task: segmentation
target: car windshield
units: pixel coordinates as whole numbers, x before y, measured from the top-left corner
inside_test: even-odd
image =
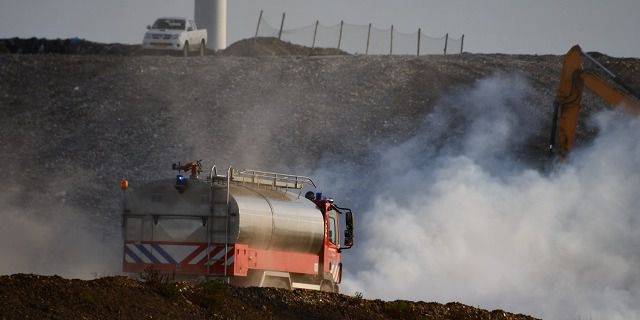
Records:
[[[161,29],[180,30],[185,30],[185,20],[183,19],[158,19],[153,25],[153,29]]]

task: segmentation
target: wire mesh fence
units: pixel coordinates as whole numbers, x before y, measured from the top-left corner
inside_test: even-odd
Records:
[[[318,23],[317,24],[318,26],[314,43],[311,45],[315,47],[328,48],[336,48],[338,47],[340,28],[340,24],[335,25],[331,26],[324,26]]]
[[[343,25],[342,40],[340,49],[353,54],[366,54],[367,48],[368,26],[356,25],[345,23]]]
[[[421,34],[420,41],[420,54],[435,54],[442,54],[446,52],[444,46],[447,41],[447,37],[446,35],[442,37],[436,38],[438,37],[433,37]],[[449,46],[449,52],[452,52]]]
[[[255,36],[258,37],[279,37],[279,33],[280,29],[272,26],[264,19],[262,19],[262,14],[261,12],[261,17],[258,22],[258,26],[257,27]]]
[[[418,35],[419,33],[417,31],[413,33],[405,33],[399,32],[394,29],[393,32],[393,39],[392,43],[393,45],[392,50],[392,54],[397,54],[406,55],[417,54]]]
[[[284,28],[286,14],[282,14],[282,19],[277,27],[270,23],[263,17],[263,13],[261,10],[254,37],[275,37],[284,41],[309,47],[326,48],[337,48],[352,54],[387,55],[416,55],[439,54],[458,54],[463,52],[464,46],[464,34],[459,38],[453,38],[447,34],[441,37],[432,37],[426,34],[420,29],[411,33],[402,33],[392,26],[386,29],[381,29],[371,25],[355,25],[342,22],[335,25],[325,26],[318,21],[306,26],[289,29]]]
[[[285,41],[311,47],[314,31],[314,25],[304,27],[287,30],[283,30],[282,35],[282,40]]]
[[[462,47],[463,44],[462,41],[463,38],[455,39],[451,37],[448,37],[447,46],[447,50],[448,52],[452,52],[457,50],[461,50],[455,53],[462,53],[463,48]]]

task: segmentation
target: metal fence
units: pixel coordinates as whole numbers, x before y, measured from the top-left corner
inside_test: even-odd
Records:
[[[278,27],[272,26],[263,16],[263,11],[260,12],[254,37],[275,37],[281,40],[310,47],[327,48],[337,48],[352,54],[385,55],[414,55],[437,54],[457,54],[463,52],[464,44],[464,35],[457,39],[450,37],[448,33],[441,37],[432,37],[425,34],[420,29],[412,33],[399,32],[393,25],[387,29],[381,29],[371,25],[357,25],[341,22],[335,25],[326,26],[317,21],[313,24],[297,28],[289,29],[284,28],[286,15],[282,13],[282,19]]]

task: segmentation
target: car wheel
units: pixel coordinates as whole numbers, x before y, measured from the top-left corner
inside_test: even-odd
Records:
[[[200,47],[200,56],[204,56],[205,54],[205,43],[206,42],[202,41]]]
[[[184,57],[188,57],[189,51],[189,43],[187,42],[186,41],[183,47],[183,55]]]

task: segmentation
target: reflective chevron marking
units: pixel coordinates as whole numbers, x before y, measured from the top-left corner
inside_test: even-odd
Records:
[[[233,246],[228,246],[226,252],[224,245],[211,245],[207,251],[207,244],[187,244],[183,245],[179,244],[145,243],[126,243],[124,249],[124,258],[126,263],[163,264],[172,264],[207,265],[224,264],[225,253],[227,257],[227,266],[231,265],[234,261],[233,250]]]

